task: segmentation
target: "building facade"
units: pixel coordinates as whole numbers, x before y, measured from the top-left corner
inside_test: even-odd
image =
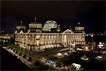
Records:
[[[18,45],[21,47],[29,50],[33,50],[34,51],[44,50],[45,48],[55,48],[55,47],[69,47],[70,43],[76,44],[75,45],[85,45],[85,33],[83,28],[83,32],[81,28],[81,32],[73,32],[72,29],[66,29],[67,30],[61,31],[60,26],[58,27],[58,25],[56,27],[53,28],[52,26],[53,25],[53,26],[57,24],[55,24],[53,25],[53,23],[54,21],[51,21],[51,22],[49,21],[50,23],[47,24],[47,21],[46,24],[44,24],[44,28],[42,29],[42,24],[41,23],[37,23],[37,22],[31,23],[29,24],[29,29],[27,31],[24,32],[24,30],[16,31],[19,30],[18,28],[15,32],[15,44]],[[48,31],[45,31],[46,28],[45,27],[48,27],[48,24],[49,24],[49,30]],[[55,31],[51,31],[51,29]],[[50,25],[52,23],[52,25]],[[51,26],[52,28],[50,28]],[[23,29],[21,28],[21,29]],[[43,29],[45,29],[43,30]],[[56,23],[56,22],[55,22]],[[21,26],[20,26],[21,27]],[[47,28],[48,29],[48,28]],[[59,31],[58,31],[59,30]]]

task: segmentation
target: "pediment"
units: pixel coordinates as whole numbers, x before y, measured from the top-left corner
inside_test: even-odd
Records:
[[[20,32],[21,33],[23,33],[22,29]]]
[[[69,29],[68,29],[63,32],[64,33],[73,33],[73,31]]]

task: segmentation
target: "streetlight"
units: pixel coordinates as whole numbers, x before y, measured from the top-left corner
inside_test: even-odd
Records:
[[[93,49],[93,33],[91,34],[92,42],[92,51]]]

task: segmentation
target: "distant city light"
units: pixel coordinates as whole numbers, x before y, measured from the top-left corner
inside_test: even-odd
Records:
[[[102,41],[101,43],[100,41],[98,46],[101,48],[103,46]]]

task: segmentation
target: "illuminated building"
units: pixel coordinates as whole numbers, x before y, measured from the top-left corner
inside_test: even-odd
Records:
[[[76,45],[85,45],[85,33],[83,28],[83,32],[73,32],[71,28],[69,29],[64,30],[64,32],[61,28],[60,30],[60,25],[58,25],[55,21],[51,20],[52,21],[47,21],[44,25],[42,30],[42,24],[38,22],[34,22],[29,24],[29,29],[26,31],[24,31],[24,28],[26,27],[18,26],[18,27],[15,33],[15,44],[20,46],[20,47],[35,51],[42,50],[46,48],[62,47],[69,47],[70,43],[72,43]]]

